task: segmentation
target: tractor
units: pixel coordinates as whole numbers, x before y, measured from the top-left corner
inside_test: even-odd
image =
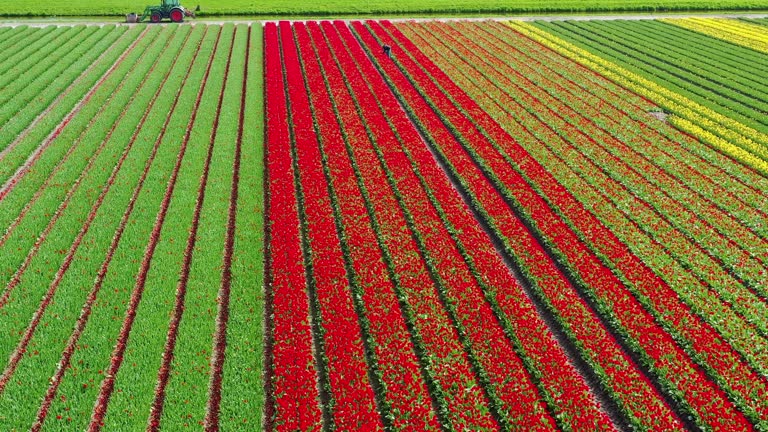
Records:
[[[167,18],[176,23],[182,22],[185,17],[195,17],[195,13],[187,9],[180,5],[179,0],[161,0],[161,4],[158,6],[147,6],[142,15],[139,18],[136,13],[131,13],[126,16],[126,21],[130,23],[142,22],[144,19],[149,18],[150,23],[158,23]],[[197,6],[196,11],[200,10],[200,6]]]

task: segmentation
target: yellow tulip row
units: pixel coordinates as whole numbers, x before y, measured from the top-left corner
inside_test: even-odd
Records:
[[[768,164],[765,160],[761,159],[746,151],[729,143],[728,141],[689,121],[681,117],[671,116],[668,121],[680,129],[698,138],[713,147],[719,149],[730,156],[754,168],[764,174],[768,174]]]
[[[530,24],[517,21],[506,24],[522,34],[565,56],[597,72],[619,84],[647,98],[672,113],[668,120],[673,124],[700,139],[704,142],[735,159],[752,167],[764,174],[768,175],[768,135],[764,134],[710,109],[627,70],[622,67],[578,47]]]
[[[663,22],[691,30],[717,38],[753,49],[761,52],[768,53],[768,27],[741,22],[730,19],[700,18],[688,18],[684,19],[661,19]]]

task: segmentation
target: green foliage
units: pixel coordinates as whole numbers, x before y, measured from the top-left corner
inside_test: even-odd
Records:
[[[768,62],[763,55],[749,49],[656,21],[642,22],[629,21],[607,22],[586,22],[564,21],[556,23],[537,23],[536,25],[582,48],[613,62],[709,108],[764,133],[768,132],[768,122],[761,113],[768,111],[766,81],[768,77]],[[683,48],[695,46],[695,50]],[[663,45],[665,50],[657,49]]]
[[[542,1],[538,0],[374,0],[361,1],[335,0],[323,2],[308,0],[282,1],[230,0],[215,0],[211,1],[189,0],[181,2],[188,8],[193,8],[199,3],[205,15],[331,15],[419,13],[466,14],[471,13],[488,14],[511,13],[625,11],[721,10],[751,10],[768,9],[768,0],[730,0],[712,1],[690,0],[589,0],[585,1],[567,0]],[[0,16],[50,16],[121,15],[131,12],[142,12],[147,5],[159,4],[158,0],[75,0],[64,2],[49,0],[26,1],[10,0],[0,0]]]
[[[262,194],[255,191],[263,191],[263,99],[262,27],[252,26],[250,32],[250,55],[248,59],[248,68],[244,120],[246,126],[243,131],[240,177],[241,184],[238,196],[230,312],[227,335],[226,359],[224,366],[221,412],[220,417],[223,430],[231,430],[257,428],[261,423],[262,408],[264,401],[263,387],[261,380],[263,341],[262,318],[264,306],[261,288],[263,284],[263,225],[264,203]]]

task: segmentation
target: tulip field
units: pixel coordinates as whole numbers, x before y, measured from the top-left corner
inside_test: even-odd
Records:
[[[768,430],[768,23],[765,19],[684,18],[649,20],[446,20],[288,21],[216,25],[0,27],[0,175],[0,429],[5,430],[452,430]]]
[[[639,67],[602,54],[608,43],[587,44],[603,33],[638,32],[642,26],[689,33],[689,38],[708,39],[709,57],[725,53],[726,42],[662,22],[552,23],[342,21],[267,24],[264,32],[265,56],[268,329],[266,426],[282,430],[467,429],[744,429],[768,427],[767,200],[764,150],[757,124],[763,120],[760,74],[739,72],[737,65],[694,69],[695,51],[682,63],[676,50],[651,51],[651,40],[636,50],[648,58],[675,57],[667,62],[702,76],[690,92],[718,92],[704,77],[733,73],[722,85],[735,87],[751,75],[752,91],[743,86],[740,101],[756,110],[733,116],[711,97],[701,110],[669,81],[656,80]],[[571,29],[583,29],[584,39],[558,37]],[[621,80],[632,78],[632,84],[663,83],[640,91]],[[721,131],[713,122],[742,126]],[[755,61],[765,61],[763,53],[750,52]],[[391,58],[381,49],[393,46]]]
[[[260,424],[261,302],[259,298],[261,281],[261,213],[261,170],[261,57],[249,53],[261,51],[261,27],[225,25],[160,27],[92,26],[5,30],[23,37],[3,37],[4,52],[17,52],[1,65],[5,84],[19,88],[11,92],[3,88],[2,175],[0,195],[2,286],[0,301],[0,344],[4,360],[0,382],[0,430],[133,430],[137,428],[177,430],[187,427],[228,428]],[[19,74],[26,70],[40,70],[34,75]]]
[[[310,0],[294,0],[289,2],[281,0],[216,0],[198,1],[188,0],[181,3],[191,9],[201,4],[202,16],[258,16],[262,17],[352,15],[369,14],[401,15],[428,14],[433,16],[479,14],[579,13],[592,12],[620,12],[635,11],[648,12],[673,11],[765,11],[768,7],[768,0],[660,0],[656,1],[642,0],[551,0],[544,2],[540,0],[328,0],[321,2]],[[57,0],[0,0],[0,17],[18,17],[105,16],[116,17],[132,11],[141,12],[149,3],[144,0],[69,0],[65,2]]]

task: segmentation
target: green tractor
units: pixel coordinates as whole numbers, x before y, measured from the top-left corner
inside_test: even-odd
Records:
[[[126,21],[130,23],[142,22],[144,19],[149,18],[150,23],[158,23],[165,19],[170,19],[170,21],[178,23],[183,21],[185,17],[195,17],[195,13],[187,9],[180,5],[179,0],[161,0],[161,4],[158,6],[147,6],[142,15],[139,18],[136,13],[131,13],[126,16]],[[200,7],[198,5],[195,11],[199,11]]]

